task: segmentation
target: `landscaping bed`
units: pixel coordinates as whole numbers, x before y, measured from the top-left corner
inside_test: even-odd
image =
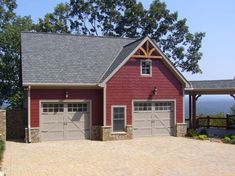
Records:
[[[188,128],[186,137],[193,138],[191,139],[206,140],[210,140],[212,142],[221,142],[229,144],[235,144],[235,134],[232,134],[220,136],[208,136],[207,131],[207,129],[193,130],[195,129],[189,129]]]

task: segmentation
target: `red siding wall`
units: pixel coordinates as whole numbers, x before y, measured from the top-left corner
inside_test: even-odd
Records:
[[[69,96],[68,100],[75,99],[83,99],[92,100],[92,124],[95,125],[103,125],[103,90],[91,89],[66,89],[68,92]],[[56,100],[60,99],[61,100],[65,99],[65,89],[53,89],[55,90],[49,89],[32,89],[31,92],[31,127],[39,127],[39,100]]]
[[[132,58],[108,81],[107,86],[107,97],[106,108],[107,112],[106,117],[106,124],[107,126],[111,125],[111,105],[127,105],[127,125],[132,125],[132,100],[135,99],[176,99],[176,119],[177,123],[183,122],[183,96],[182,85],[168,68],[164,64],[161,60],[152,60],[152,77],[140,77],[140,59],[136,59]],[[152,96],[152,92],[156,85],[157,91],[157,96]]]

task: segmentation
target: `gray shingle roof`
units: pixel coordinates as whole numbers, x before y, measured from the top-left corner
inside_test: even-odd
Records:
[[[190,81],[190,82],[192,86],[192,88],[197,89],[215,89],[213,90],[218,89],[235,89],[235,80],[233,79],[234,80],[230,79],[232,80],[211,80],[195,81]]]
[[[130,39],[106,37],[93,37],[77,35],[54,34],[40,33],[31,33],[23,32],[21,35],[21,47],[22,69],[22,76],[23,84],[34,83],[98,83],[102,75],[107,76],[131,51],[136,46],[134,41],[137,39]],[[118,56],[113,67],[111,67],[107,74],[104,74],[117,55]]]
[[[142,42],[144,38],[141,38],[137,40],[123,47],[123,48],[114,61],[102,77],[100,81],[101,82],[102,82],[115,70],[118,66],[119,65],[124,61],[126,57],[128,57],[135,48]]]

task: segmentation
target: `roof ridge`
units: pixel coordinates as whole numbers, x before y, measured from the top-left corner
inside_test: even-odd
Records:
[[[129,38],[127,38],[115,36],[101,36],[89,35],[81,34],[65,33],[58,33],[42,32],[37,32],[25,31],[21,31],[21,33],[24,33],[37,34],[53,35],[58,35],[62,36],[65,35],[75,37],[82,37],[97,38],[104,38],[117,39],[132,40],[134,43],[136,40],[136,39],[138,40],[139,38],[133,38],[135,37]]]

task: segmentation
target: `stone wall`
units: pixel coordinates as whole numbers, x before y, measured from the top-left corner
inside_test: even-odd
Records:
[[[0,110],[0,140],[4,140],[5,142],[6,138],[6,111],[4,110]]]
[[[6,123],[7,139],[24,139],[25,137],[25,127],[27,127],[27,110],[7,110],[6,113]]]
[[[185,123],[177,123],[176,125],[175,132],[175,136],[180,137],[184,137],[186,135],[187,131],[187,124]]]

